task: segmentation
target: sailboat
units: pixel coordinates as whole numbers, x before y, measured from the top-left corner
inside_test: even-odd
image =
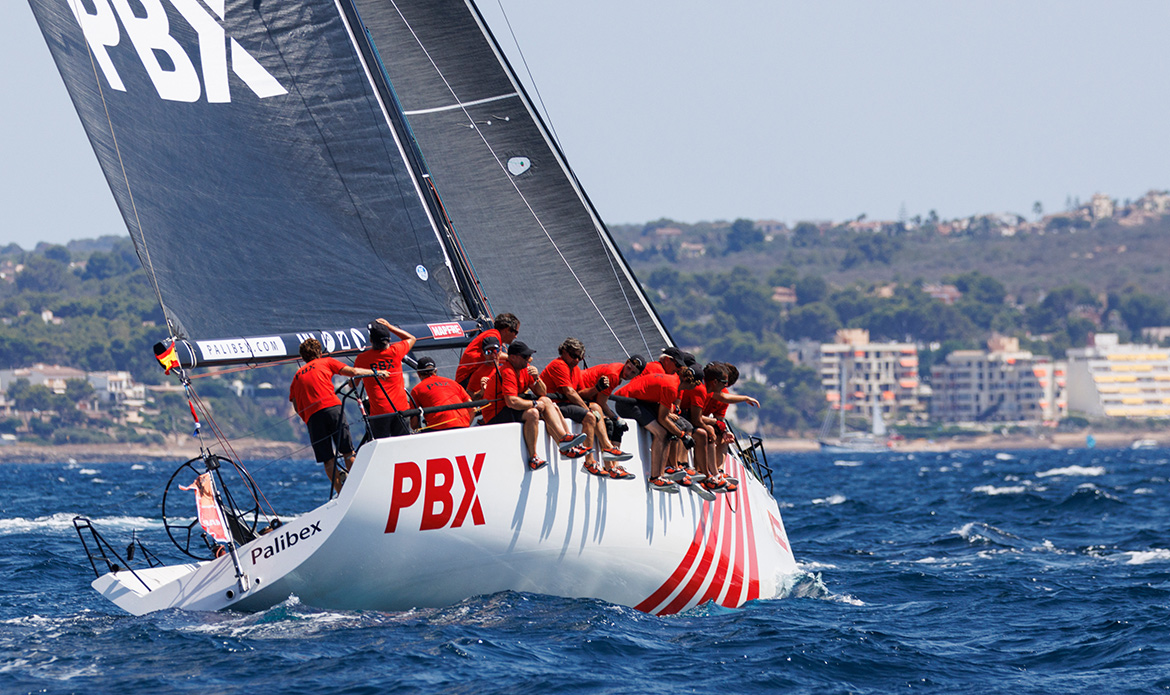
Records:
[[[187,374],[210,367],[295,361],[300,341],[314,336],[333,357],[349,357],[367,346],[366,323],[381,316],[419,336],[414,353],[431,352],[443,370],[498,311],[520,316],[523,340],[547,360],[569,334],[584,340],[595,362],[619,361],[634,353],[654,355],[673,343],[472,0],[29,0],[101,165],[166,318],[168,335],[154,347],[159,360],[179,374],[195,409],[198,400]],[[168,566],[132,543],[124,558],[84,517],[75,521],[102,595],[133,615],[167,608],[262,610],[295,595],[305,604],[325,608],[394,610],[451,604],[471,596],[510,590],[601,599],[662,615],[711,601],[728,607],[782,595],[797,568],[758,441],[734,448],[722,465],[742,485],[712,502],[689,492],[669,496],[646,487],[650,439],[631,422],[625,442],[638,481],[600,480],[560,454],[541,429],[539,453],[553,465],[537,472],[523,467],[520,424],[499,425],[374,440],[362,447],[339,496],[281,526],[246,499],[263,499],[225,441],[210,442],[172,476],[172,484],[198,480],[199,524],[170,524],[177,494],[163,500],[168,533],[192,561]]]
[[[871,425],[869,432],[851,431],[847,429],[846,418],[846,396],[847,378],[844,364],[842,364],[837,403],[828,410],[818,438],[821,451],[827,453],[876,453],[888,450],[888,433],[879,401],[873,404],[870,421]],[[837,429],[837,436],[832,438],[834,424]]]

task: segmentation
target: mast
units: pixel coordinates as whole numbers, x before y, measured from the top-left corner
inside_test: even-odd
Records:
[[[465,303],[473,313],[473,318],[491,320],[491,314],[469,262],[458,243],[452,225],[426,166],[425,161],[379,53],[352,0],[336,0],[352,27],[355,44],[368,64],[378,69],[371,73],[372,82],[386,105],[390,120],[402,143],[406,144],[406,160],[412,174],[423,195],[432,223],[438,232]]]

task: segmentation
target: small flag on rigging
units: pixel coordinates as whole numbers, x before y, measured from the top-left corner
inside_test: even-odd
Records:
[[[169,374],[173,369],[179,366],[179,361],[176,355],[174,343],[172,342],[163,349],[163,344],[156,344],[155,348],[156,358],[163,367],[165,374]]]
[[[210,472],[205,472],[197,477],[190,486],[179,486],[180,490],[194,490],[196,497],[198,516],[201,525],[205,532],[217,542],[226,543],[230,540],[226,529],[227,525],[220,508],[215,499],[214,488],[214,482]]]

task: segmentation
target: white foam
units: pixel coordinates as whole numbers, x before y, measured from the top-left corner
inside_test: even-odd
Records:
[[[100,472],[97,469],[83,468],[78,471],[79,474],[84,475],[96,475]]]
[[[991,496],[1011,494],[1023,494],[1026,490],[1026,486],[1022,485],[1016,486],[1003,486],[999,487],[990,485],[983,485],[972,488],[972,492],[981,492]]]
[[[1155,549],[1147,551],[1135,551],[1122,553],[1122,557],[1128,557],[1124,564],[1133,565],[1139,565],[1153,562],[1170,561],[1170,549]]]
[[[1035,473],[1036,477],[1065,476],[1100,476],[1106,473],[1104,467],[1096,466],[1086,467],[1073,465],[1075,466],[1071,466],[1051,469],[1047,471]]]
[[[1000,461],[1012,461],[1017,460],[1015,456],[1004,452],[1000,452],[995,455],[996,459]]]
[[[52,531],[73,530],[73,518],[77,515],[70,513],[57,513],[50,516],[40,517],[30,519],[21,517],[7,518],[0,518],[0,535],[48,530]],[[163,528],[162,520],[141,517],[121,516],[92,519],[95,526],[100,530],[111,528],[122,530],[131,530],[149,528]]]
[[[844,496],[839,494],[833,494],[826,498],[813,499],[811,504],[817,504],[838,505],[843,503],[848,499]]]
[[[813,561],[807,562],[798,562],[797,566],[799,570],[809,573],[825,569],[837,569],[837,566],[829,563],[824,563]]]
[[[1140,495],[1154,494],[1153,490],[1149,488],[1138,488],[1133,491],[1133,494],[1142,494]]]
[[[858,467],[862,465],[862,462],[858,461],[851,461],[839,460],[834,462],[834,466],[845,467]]]

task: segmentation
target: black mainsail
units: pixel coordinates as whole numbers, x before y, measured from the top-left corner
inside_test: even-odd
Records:
[[[283,346],[268,353],[273,358],[296,347],[292,332],[332,330],[344,342],[375,315],[402,325],[451,325],[505,310],[521,316],[523,338],[549,360],[564,336],[583,337],[594,361],[657,350],[671,341],[472,3],[461,0],[134,0],[29,0],[163,306],[173,337],[215,342],[227,359],[279,343],[244,341],[247,337],[285,335]],[[443,327],[434,336],[463,334]]]

